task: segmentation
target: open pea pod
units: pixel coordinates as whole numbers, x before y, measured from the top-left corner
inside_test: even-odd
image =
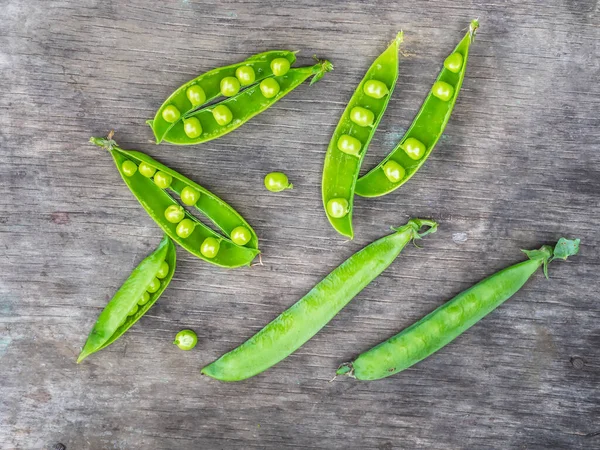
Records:
[[[263,112],[310,77],[314,76],[311,84],[317,81],[327,72],[331,71],[333,67],[331,63],[325,60],[311,66],[288,69],[283,75],[267,77],[258,84],[252,86],[227,99],[188,114],[183,120],[174,124],[164,136],[164,140],[170,143],[180,145],[191,145],[206,142],[220,137],[236,129],[255,116]]]
[[[157,144],[161,142],[165,136],[174,125],[181,122],[188,113],[195,110],[221,96],[221,81],[227,77],[235,77],[241,73],[237,70],[244,67],[242,74],[247,75],[240,80],[245,85],[252,85],[273,74],[271,67],[271,62],[279,58],[285,58],[291,65],[296,61],[295,52],[277,50],[257,54],[252,56],[244,61],[231,65],[213,69],[187,82],[174,91],[165,101],[158,110],[153,120],[147,121],[155,136]]]
[[[165,235],[158,247],[137,266],[100,314],[77,360],[78,364],[89,355],[106,347],[123,335],[127,330],[143,316],[158,299],[172,279],[176,265],[176,252],[174,244],[169,237]]]
[[[110,152],[123,179],[139,202],[150,216],[171,239],[195,256],[217,266],[232,268],[249,265],[259,252],[258,247],[258,239],[254,231],[238,212],[225,202],[203,187],[141,152],[125,150],[118,147],[113,140],[101,138],[91,138],[91,142],[103,147]],[[226,236],[221,235],[203,223],[183,207],[176,199],[171,196],[167,189],[179,195],[182,202],[189,206],[193,206],[211,220]]]
[[[393,191],[405,183],[415,174],[428,158],[443,133],[451,115],[464,79],[469,53],[469,48],[475,37],[476,31],[479,25],[477,20],[473,20],[466,35],[444,62],[444,66],[412,124],[398,144],[379,164],[359,179],[356,183],[355,193],[360,196],[367,197],[375,197],[384,195]]]
[[[397,81],[399,69],[398,51],[403,38],[402,31],[391,44],[372,64],[354,93],[342,115],[330,141],[325,158],[322,180],[322,200],[328,220],[336,231],[349,238],[353,238],[352,216],[355,185],[361,165],[371,140],[385,111]]]

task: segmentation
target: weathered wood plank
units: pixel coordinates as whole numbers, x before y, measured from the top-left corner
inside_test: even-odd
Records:
[[[90,448],[217,449],[240,448],[381,449],[418,448],[600,448],[600,347],[598,290],[600,199],[600,17],[596,0],[468,2],[314,2],[202,1],[158,2],[4,0],[0,10],[0,376],[0,448],[47,448],[60,441],[69,449]],[[99,311],[137,263],[157,244],[161,234],[120,180],[108,154],[87,144],[90,135],[102,135],[114,127],[121,146],[145,151],[211,189],[236,207],[253,225],[261,238],[264,266],[228,271],[210,266],[181,251],[174,280],[157,305],[121,340],[77,367],[74,360]],[[404,188],[384,198],[356,201],[356,241],[344,243],[329,226],[320,206],[320,174],[327,143],[347,100],[366,68],[401,27],[406,37],[399,84],[365,161],[365,171],[391,149],[410,123],[442,62],[473,16],[482,21],[454,116],[431,159]],[[281,102],[234,133],[198,148],[155,146],[145,121],[175,87],[205,70],[272,48],[300,49],[300,63],[309,63],[312,54],[333,60],[336,69],[315,86],[301,86]],[[440,232],[405,253],[320,333],[295,354],[266,373],[240,384],[223,384],[199,376],[200,367],[248,338],[352,253],[412,216],[430,216],[440,220]],[[435,356],[396,376],[373,384],[339,380],[328,384],[337,365],[403,328],[471,284],[522,257],[519,250],[554,241],[563,234],[583,238],[581,254],[568,263],[555,263],[549,282],[537,275],[515,298]],[[270,170],[285,170],[296,189],[277,195],[265,192],[261,178]],[[197,330],[201,341],[193,352],[180,352],[171,344],[174,334],[184,326]]]

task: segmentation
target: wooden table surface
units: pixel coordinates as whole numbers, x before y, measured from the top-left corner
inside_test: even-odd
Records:
[[[2,0],[0,12],[0,448],[45,449],[61,442],[68,449],[600,449],[600,304],[598,297],[600,194],[600,12],[597,0],[428,1],[424,2],[296,0],[292,2],[232,1]],[[208,264],[179,249],[176,276],[157,304],[123,338],[78,366],[75,360],[98,314],[139,261],[158,244],[162,233],[123,184],[109,154],[88,143],[89,136],[102,136],[112,128],[121,147],[144,151],[217,193],[245,216],[259,234],[264,265],[227,271]],[[398,85],[365,161],[365,171],[391,150],[412,120],[444,60],[476,16],[482,24],[471,52],[466,80],[446,132],[420,172],[400,190],[381,198],[355,200],[355,241],[345,242],[329,225],[321,207],[320,178],[327,144],[346,102],[369,65],[401,28],[405,34]],[[240,129],[216,141],[194,147],[156,146],[145,122],[176,87],[200,73],[270,49],[299,49],[299,64],[309,64],[313,54],[332,60],[336,69],[314,86],[303,85]],[[232,385],[201,376],[198,369],[250,337],[356,250],[417,215],[439,220],[439,231],[405,252],[315,337],[292,356],[258,377]],[[396,376],[370,383],[345,378],[329,383],[337,366],[405,327],[479,280],[524,258],[520,248],[537,248],[562,236],[582,238],[580,255],[551,265],[549,282],[539,272],[516,296],[439,353]],[[263,189],[262,176],[272,170],[285,170],[296,188],[276,195]],[[181,352],[171,342],[181,328],[196,329],[200,342],[192,352]]]

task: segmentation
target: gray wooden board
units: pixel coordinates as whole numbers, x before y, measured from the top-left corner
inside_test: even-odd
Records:
[[[61,441],[68,449],[416,449],[585,449],[600,448],[600,304],[598,297],[600,194],[600,14],[597,0],[428,1],[424,2],[361,1],[223,2],[116,0],[41,1],[1,0],[0,15],[0,448],[45,449]],[[157,245],[162,234],[121,181],[108,154],[86,142],[91,135],[103,135],[113,127],[122,147],[143,150],[222,196],[246,217],[260,235],[264,266],[229,271],[208,265],[179,249],[176,277],[157,305],[118,342],[77,366],[74,361],[99,312],[137,263]],[[355,241],[345,242],[330,227],[320,205],[320,174],[327,144],[347,100],[370,63],[402,27],[406,34],[398,86],[365,161],[365,170],[388,152],[410,123],[444,60],[475,16],[481,20],[462,91],[445,134],[422,170],[402,189],[379,199],[356,201]],[[332,60],[336,69],[314,86],[303,85],[274,107],[226,137],[191,149],[152,144],[151,130],[144,123],[173,89],[205,70],[241,60],[254,53],[274,48],[300,50],[299,63],[309,64],[313,54]],[[413,216],[439,219],[439,232],[423,241],[421,249],[411,247],[310,342],[276,367],[246,382],[225,384],[200,376],[199,368],[247,339],[355,251]],[[400,374],[372,384],[342,378],[329,383],[337,366],[408,325],[483,277],[524,258],[519,248],[536,248],[564,235],[583,239],[580,256],[551,265],[549,282],[539,273],[511,300],[435,356]],[[272,170],[285,170],[296,189],[275,195],[262,187],[262,176]],[[197,330],[201,342],[192,352],[181,352],[171,344],[175,333],[184,327]]]

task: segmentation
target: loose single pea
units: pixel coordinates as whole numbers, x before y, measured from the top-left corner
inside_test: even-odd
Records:
[[[143,293],[142,297],[138,300],[137,304],[141,306],[145,305],[150,299],[150,295],[147,291]]]
[[[124,161],[121,168],[122,168],[123,175],[124,174],[128,177],[129,177],[133,176],[138,169],[137,165],[132,161],[131,160],[127,160],[125,161]]]
[[[362,146],[359,140],[349,135],[341,135],[337,143],[337,147],[340,151],[349,155],[355,156],[359,156],[359,153]]]
[[[162,116],[165,121],[169,123],[172,123],[176,121],[180,118],[180,111],[173,105],[169,105],[164,108],[162,112]]]
[[[260,84],[260,89],[264,97],[268,99],[275,97],[280,91],[280,86],[278,82],[273,78],[267,78],[262,80]]]
[[[450,71],[454,73],[458,73],[462,67],[463,63],[463,54],[456,52],[450,55],[445,59],[444,63],[444,67]]]
[[[196,333],[191,330],[187,329],[181,331],[177,333],[174,342],[181,350],[189,350],[193,349],[196,345],[198,340]]]
[[[184,219],[185,215],[185,210],[179,205],[171,205],[167,207],[164,214],[166,219],[171,223],[179,223]]]
[[[202,104],[206,101],[206,96],[205,91],[199,85],[194,85],[189,87],[186,91],[186,95],[188,99],[193,106],[198,106]]]
[[[184,238],[186,238],[190,236],[194,230],[195,226],[195,222],[188,218],[186,218],[177,224],[176,231],[176,233],[179,237]]]
[[[157,278],[161,279],[165,278],[168,274],[170,269],[169,264],[165,261],[163,261],[156,275]]]
[[[359,126],[364,127],[370,126],[374,123],[375,117],[373,112],[367,109],[363,108],[359,106],[355,106],[350,112],[350,120]]]
[[[240,88],[240,83],[237,78],[233,77],[224,77],[220,83],[220,88],[222,96],[230,97],[235,95],[239,92]]]
[[[128,312],[128,316],[132,316],[137,313],[139,308],[137,304]]]
[[[223,105],[217,105],[212,109],[212,114],[215,120],[219,125],[224,126],[228,124],[232,121],[233,117],[231,110],[227,106]]]
[[[272,71],[275,76],[280,76],[284,75],[289,71],[290,67],[290,63],[288,59],[284,58],[276,58],[271,62],[270,66]]]
[[[201,254],[207,258],[211,259],[215,257],[219,251],[220,245],[219,241],[213,237],[208,237],[202,242],[200,250]]]
[[[377,80],[369,80],[364,83],[363,92],[368,96],[373,98],[380,99],[387,95],[389,92],[389,90],[385,83]]]
[[[151,178],[155,173],[157,169],[145,162],[141,162],[138,169],[139,169],[140,174],[148,178]]]
[[[162,171],[158,171],[154,176],[154,181],[156,185],[162,189],[166,189],[171,185],[172,181],[172,177],[171,175],[167,173]]]
[[[326,207],[329,215],[334,218],[341,218],[347,215],[349,211],[349,204],[347,200],[343,198],[333,198],[328,201]]]
[[[196,204],[199,199],[201,194],[195,189],[189,186],[187,186],[182,189],[180,197],[182,202],[187,205],[192,206]]]
[[[388,180],[393,183],[397,183],[403,179],[405,175],[405,169],[399,164],[396,161],[390,160],[384,164],[383,169],[385,175]]]
[[[192,139],[196,138],[202,134],[202,127],[199,120],[195,117],[191,117],[184,120],[184,131],[187,136]]]
[[[161,285],[159,279],[155,277],[146,288],[147,292],[152,293],[154,293],[158,291]]]
[[[238,245],[242,245],[242,246],[246,244],[250,241],[252,236],[250,232],[246,227],[242,226],[238,226],[232,230],[231,235],[231,239],[234,243]]]
[[[443,101],[449,101],[452,97],[454,93],[454,88],[449,84],[445,82],[441,81],[436,81],[432,87],[432,94],[436,97]]]
[[[282,191],[286,189],[292,189],[293,185],[289,182],[288,178],[284,173],[280,172],[272,172],[265,175],[264,182],[266,189],[272,192],[278,192]]]
[[[403,149],[410,158],[414,160],[418,160],[422,158],[425,152],[426,148],[424,144],[418,140],[414,138],[409,137],[403,142],[402,147]]]
[[[255,79],[255,72],[253,68],[249,66],[242,66],[237,68],[235,73],[236,77],[239,81],[242,86],[246,86],[254,83]]]

